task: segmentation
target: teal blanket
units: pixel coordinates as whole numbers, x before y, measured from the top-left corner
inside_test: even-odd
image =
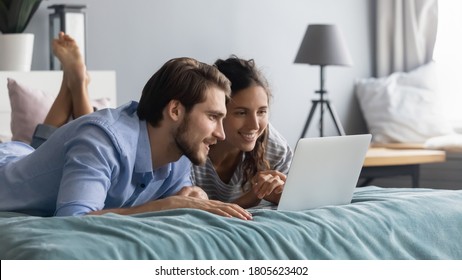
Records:
[[[252,209],[254,220],[250,221],[222,217],[199,210],[182,209],[127,216],[111,214],[99,216],[69,217],[35,217],[6,212],[0,213],[0,259],[192,259],[462,259],[462,191],[419,189],[389,189],[373,187],[358,188],[351,204],[343,206],[330,206],[307,211],[295,212],[266,209]]]

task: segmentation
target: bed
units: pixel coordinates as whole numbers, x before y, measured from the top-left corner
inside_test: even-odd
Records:
[[[9,212],[0,212],[0,260],[19,259],[159,259],[164,260],[181,259],[185,260],[208,259],[250,259],[254,260],[281,259],[462,259],[462,190],[411,189],[403,188],[382,188],[370,186],[356,189],[351,205],[331,206],[299,212],[277,211],[270,205],[250,209],[254,217],[253,222],[218,216],[204,211],[191,209],[180,209],[125,216],[110,214],[99,216],[67,217],[38,217]],[[0,72],[0,133],[10,134],[10,117],[11,113],[5,79],[8,75],[32,87],[57,93],[61,77],[61,72]],[[115,87],[115,72],[90,72],[92,79],[90,90],[92,96],[109,97],[114,106],[116,102]]]
[[[271,206],[250,210],[255,218],[252,222],[218,216],[201,210],[180,209],[125,216],[110,214],[99,216],[69,217],[35,217],[6,212],[0,213],[0,259],[125,259],[197,260],[230,259],[264,260],[269,259],[337,259],[462,259],[462,191],[423,189],[390,189],[370,186],[356,189],[351,205],[331,206],[297,212],[273,210]]]

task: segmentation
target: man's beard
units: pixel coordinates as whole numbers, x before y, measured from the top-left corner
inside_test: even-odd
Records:
[[[189,122],[188,118],[185,118],[178,128],[175,137],[175,141],[178,148],[194,165],[204,165],[206,158],[201,158],[199,152],[199,148],[194,147],[194,144],[188,141],[189,135]]]

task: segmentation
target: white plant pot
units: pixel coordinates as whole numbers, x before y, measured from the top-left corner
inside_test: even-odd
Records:
[[[34,39],[34,34],[22,33],[20,34],[0,34],[0,71],[30,71],[32,62]]]

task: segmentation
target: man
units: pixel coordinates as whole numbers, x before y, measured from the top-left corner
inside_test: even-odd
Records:
[[[34,215],[57,216],[112,213],[129,214],[178,208],[196,208],[224,216],[250,220],[252,215],[237,205],[207,199],[205,194],[199,187],[192,187],[189,177],[191,161],[195,164],[204,164],[210,146],[225,138],[221,121],[226,113],[226,100],[230,91],[229,81],[215,68],[190,58],[179,58],[168,61],[152,76],[145,86],[139,103],[132,102],[116,109],[107,109],[83,116],[59,128],[36,150],[21,142],[11,142],[0,144],[0,210],[21,212]]]

